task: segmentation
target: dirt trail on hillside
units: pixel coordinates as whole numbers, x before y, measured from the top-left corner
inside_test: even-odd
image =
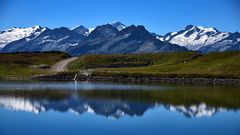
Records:
[[[51,70],[54,71],[58,72],[67,71],[68,69],[67,70],[67,65],[71,62],[77,59],[77,57],[71,57],[73,58],[69,58],[61,61],[52,66]]]

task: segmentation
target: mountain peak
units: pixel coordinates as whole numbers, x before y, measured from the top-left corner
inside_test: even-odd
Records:
[[[109,24],[105,24],[105,25],[98,26],[89,34],[88,38],[101,38],[110,37],[117,34],[118,30],[116,28]]]
[[[119,23],[122,24],[120,21],[115,21],[109,24],[115,24]]]
[[[94,30],[99,30],[112,29],[117,29],[110,24],[105,24],[103,25],[98,26],[93,30],[96,31]]]
[[[142,30],[146,30],[144,26],[143,25],[139,25],[138,24],[137,29]]]
[[[82,25],[77,25],[77,26],[71,29],[72,30],[78,33],[78,34],[85,35],[85,36],[89,35],[90,32],[91,31]]]
[[[111,26],[117,28],[118,30],[119,31],[120,31],[126,28],[126,26],[122,23],[118,21],[114,21],[116,22],[110,23]]]
[[[211,27],[206,27],[194,25],[187,25],[184,29],[177,32],[172,32],[165,35],[161,40],[169,42],[173,44],[177,44],[178,45],[183,46],[190,50],[198,50],[203,47],[206,47],[210,45],[213,45],[225,39],[229,36],[230,33],[226,32],[221,32],[216,29],[217,28]]]
[[[30,29],[35,30],[33,31],[43,28],[39,25],[35,25],[37,26],[27,27],[14,27],[7,29],[3,31],[2,32],[2,33],[7,32],[17,31],[22,30],[32,30]]]
[[[66,27],[60,27],[58,28],[54,28],[53,31],[60,32],[65,32],[70,30]]]
[[[194,25],[187,25],[185,28],[185,30],[194,30],[200,32],[200,31],[205,32],[211,32],[218,33],[219,32],[216,28],[212,27],[206,27]]]
[[[31,28],[40,29],[42,28],[40,25],[36,25]]]
[[[195,27],[197,26],[195,25],[187,25],[185,28],[185,30],[189,30],[194,28]]]
[[[140,25],[136,26],[134,25],[130,25],[132,26],[127,27],[123,30],[119,32],[119,35],[123,35],[130,34],[129,39],[133,39],[136,40],[141,41],[145,39],[155,39],[155,37],[154,37],[146,30],[144,26]]]
[[[72,30],[77,29],[79,29],[86,28],[82,25],[78,25],[70,29]]]

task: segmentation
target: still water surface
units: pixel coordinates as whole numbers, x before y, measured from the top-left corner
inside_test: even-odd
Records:
[[[170,134],[174,135],[178,134],[211,135],[215,134],[220,135],[240,135],[240,91],[239,87],[194,86],[175,86],[148,84],[132,84],[110,83],[78,82],[49,82],[27,81],[0,81],[0,135],[25,135],[29,134],[40,135],[50,135],[54,134],[59,135],[85,134],[92,135],[133,134],[144,135],[149,134],[153,135],[166,134]]]

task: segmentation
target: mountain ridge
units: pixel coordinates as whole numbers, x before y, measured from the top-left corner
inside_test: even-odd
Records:
[[[183,29],[179,31],[175,32],[170,32],[161,37],[157,37],[159,40],[168,42],[182,46],[183,46],[190,50],[196,51],[200,51],[205,53],[223,51],[230,51],[231,46],[238,45],[240,40],[240,34],[237,32],[233,33],[229,32],[222,32],[213,27],[205,27],[193,25],[188,25]],[[240,50],[240,49],[234,49],[236,50]]]
[[[65,51],[73,55],[80,55],[90,53],[150,53],[161,52],[184,51],[190,50],[191,51],[199,51],[204,53],[215,52],[240,50],[240,33],[238,32],[233,33],[229,32],[222,32],[213,27],[205,27],[193,25],[188,25],[182,30],[174,32],[170,32],[162,36],[155,33],[151,33],[146,30],[144,26],[140,25],[137,26],[133,25],[127,26],[118,21],[102,25],[92,28],[87,28],[83,25],[79,25],[73,28],[62,27],[53,29],[39,26],[39,25],[27,28],[13,28],[0,32],[0,53],[19,52],[28,52],[38,51],[42,52],[47,51]],[[80,48],[79,52],[74,51],[74,48]]]

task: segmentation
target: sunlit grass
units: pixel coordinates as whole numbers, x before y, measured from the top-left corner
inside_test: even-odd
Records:
[[[59,52],[48,52],[44,53],[14,53],[4,54],[0,54],[0,76],[30,76],[37,75],[41,74],[52,73],[49,69],[50,68],[34,68],[34,66],[44,65],[47,67],[49,67],[59,61],[65,59],[69,57],[69,55],[65,53]]]
[[[236,78],[240,77],[240,52],[227,52],[211,53],[204,55],[202,55],[197,52],[184,52],[180,53],[165,53],[149,54],[115,55],[93,55],[83,56],[73,62],[69,65],[70,69],[74,70],[78,69],[78,70],[93,67],[90,65],[95,65],[94,70],[95,68],[93,75],[110,76],[168,76],[205,77],[232,77]],[[128,65],[120,67],[111,67],[112,64],[118,62],[133,62],[131,63],[138,62],[148,62],[148,64],[144,66],[138,66],[134,67],[134,66],[129,67]]]

